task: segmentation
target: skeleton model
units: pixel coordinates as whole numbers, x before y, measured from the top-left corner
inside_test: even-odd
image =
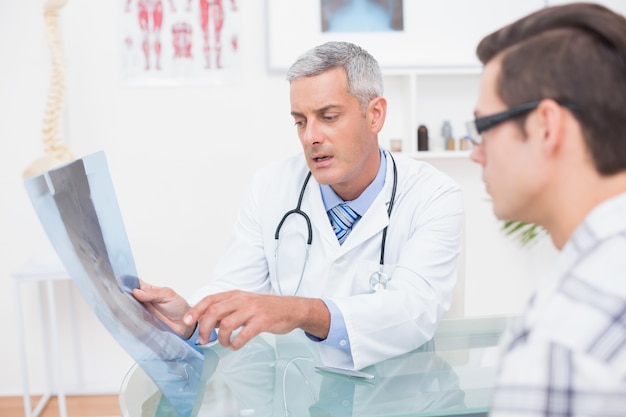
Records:
[[[63,109],[65,88],[64,75],[64,59],[62,51],[60,35],[57,24],[57,15],[59,10],[66,5],[67,0],[48,0],[44,6],[45,32],[51,53],[52,61],[52,73],[50,89],[43,124],[43,139],[45,151],[45,155],[34,161],[23,173],[23,177],[27,178],[76,159],[73,154],[63,142],[61,135],[61,117]]]

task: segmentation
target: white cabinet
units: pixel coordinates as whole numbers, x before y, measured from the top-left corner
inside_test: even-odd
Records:
[[[424,124],[429,130],[429,149],[437,153],[446,151],[446,157],[460,156],[455,154],[448,155],[441,134],[442,123],[447,120],[451,123],[454,137],[458,139],[466,134],[465,123],[473,118],[473,112],[478,92],[478,85],[482,67],[475,55],[476,46],[484,36],[517,19],[545,6],[545,0],[513,1],[491,0],[450,0],[431,2],[404,0],[404,16],[406,24],[404,34],[398,39],[385,45],[378,44],[386,37],[378,36],[375,41],[362,34],[342,34],[349,40],[361,44],[378,59],[385,75],[385,96],[388,101],[387,123],[380,135],[381,145],[389,147],[392,139],[401,140],[403,153],[417,153],[417,127]],[[439,158],[444,155],[422,154],[423,159],[433,155]],[[405,43],[405,38],[411,39],[410,43]]]
[[[472,118],[481,67],[475,56],[476,46],[482,37],[515,20],[543,7],[574,2],[570,0],[539,0],[517,1],[487,0],[447,0],[432,2],[413,0],[404,0],[404,15],[405,27],[402,33],[373,35],[365,33],[353,33],[333,34],[333,39],[346,40],[362,45],[378,59],[385,73],[385,95],[389,101],[388,120],[381,136],[381,144],[389,146],[391,139],[401,139],[403,152],[417,152],[417,127],[421,124],[428,126],[431,145],[435,150],[443,150],[440,131],[443,120],[450,120],[455,138],[465,135],[465,121]],[[626,16],[626,0],[601,0],[595,2],[604,5]],[[331,38],[309,27],[308,32],[311,43],[320,43]],[[267,0],[272,4],[288,0]],[[300,3],[289,7],[301,7]]]
[[[381,145],[389,147],[391,139],[402,139],[402,151],[406,153],[417,153],[417,129],[419,125],[426,125],[429,133],[429,150],[437,153],[444,152],[450,157],[456,152],[444,151],[444,142],[441,136],[441,126],[446,119],[451,122],[453,136],[457,139],[465,135],[465,123],[473,118],[473,112],[476,101],[481,68],[477,66],[473,67],[441,70],[434,72],[418,70],[402,73],[385,73],[385,96],[388,101],[387,120],[383,130],[380,134]]]
[[[413,0],[404,0],[404,16],[406,24],[404,36],[416,39],[410,46],[401,41],[383,47],[379,42],[384,38],[380,34],[375,42],[365,34],[347,34],[339,35],[364,46],[380,61],[384,73],[385,95],[388,101],[387,123],[380,135],[381,145],[390,148],[391,140],[401,140],[403,153],[417,153],[417,129],[419,125],[426,125],[429,132],[430,148],[437,153],[421,154],[420,158],[462,156],[445,152],[440,128],[445,120],[450,121],[456,140],[466,134],[465,122],[472,119],[482,67],[475,57],[475,50],[480,39],[500,27],[543,7],[574,2],[570,0],[535,0],[527,1],[475,0],[471,1],[451,0],[428,2]],[[602,0],[594,2],[606,6],[626,16],[626,0]],[[397,67],[403,60],[412,66],[403,68]]]

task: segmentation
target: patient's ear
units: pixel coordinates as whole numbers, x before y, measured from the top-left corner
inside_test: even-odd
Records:
[[[567,120],[566,113],[568,110],[550,98],[542,100],[537,109],[537,117],[535,120],[536,125],[534,127],[539,130],[535,133],[539,135],[544,152],[548,155],[553,155],[560,150],[564,140],[566,140],[568,136],[564,133],[568,130],[564,124]]]

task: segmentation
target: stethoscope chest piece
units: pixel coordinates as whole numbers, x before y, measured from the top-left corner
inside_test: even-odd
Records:
[[[372,290],[377,291],[386,289],[387,284],[391,278],[387,274],[381,271],[375,271],[370,277],[370,286]]]

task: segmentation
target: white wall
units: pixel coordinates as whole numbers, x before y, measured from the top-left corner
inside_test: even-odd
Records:
[[[289,112],[288,85],[281,75],[266,72],[264,1],[240,1],[242,28],[240,44],[244,67],[242,81],[234,85],[194,87],[128,88],[120,87],[117,42],[119,0],[72,0],[60,13],[67,61],[67,85],[66,140],[78,155],[105,150],[140,276],[158,285],[172,286],[186,296],[207,280],[234,222],[234,212],[254,171],[260,166],[300,150]],[[41,127],[50,74],[49,56],[43,33],[42,0],[1,1],[0,6],[0,113],[0,136],[4,149],[0,154],[1,202],[0,213],[0,311],[6,323],[1,349],[0,395],[18,395],[22,392],[16,335],[18,327],[11,273],[32,257],[49,257],[52,252],[22,187],[21,173],[27,165],[43,153]],[[547,239],[528,251],[520,250],[517,244],[503,237],[483,195],[479,168],[465,160],[437,160],[432,163],[449,172],[464,187],[468,212],[466,252],[466,315],[519,312],[539,270],[552,259],[553,251]],[[115,392],[132,361],[103,328],[69,283],[56,284],[63,342],[64,382],[70,392]],[[41,303],[34,284],[22,285],[22,300],[27,303],[25,329],[29,343],[27,351],[33,392],[43,391],[41,347],[48,338],[38,319]],[[458,122],[472,112],[475,89],[466,86],[478,78],[462,76],[459,81],[466,84],[457,97],[446,90],[452,108],[467,107],[463,114],[449,115]],[[74,318],[79,329],[74,342],[70,324]],[[424,94],[432,94],[436,103],[439,92],[426,89]],[[389,138],[381,137],[381,143],[387,147]],[[73,361],[78,361],[82,372],[78,373]],[[76,312],[72,312],[70,300],[75,303]],[[445,89],[446,82],[436,84]]]

